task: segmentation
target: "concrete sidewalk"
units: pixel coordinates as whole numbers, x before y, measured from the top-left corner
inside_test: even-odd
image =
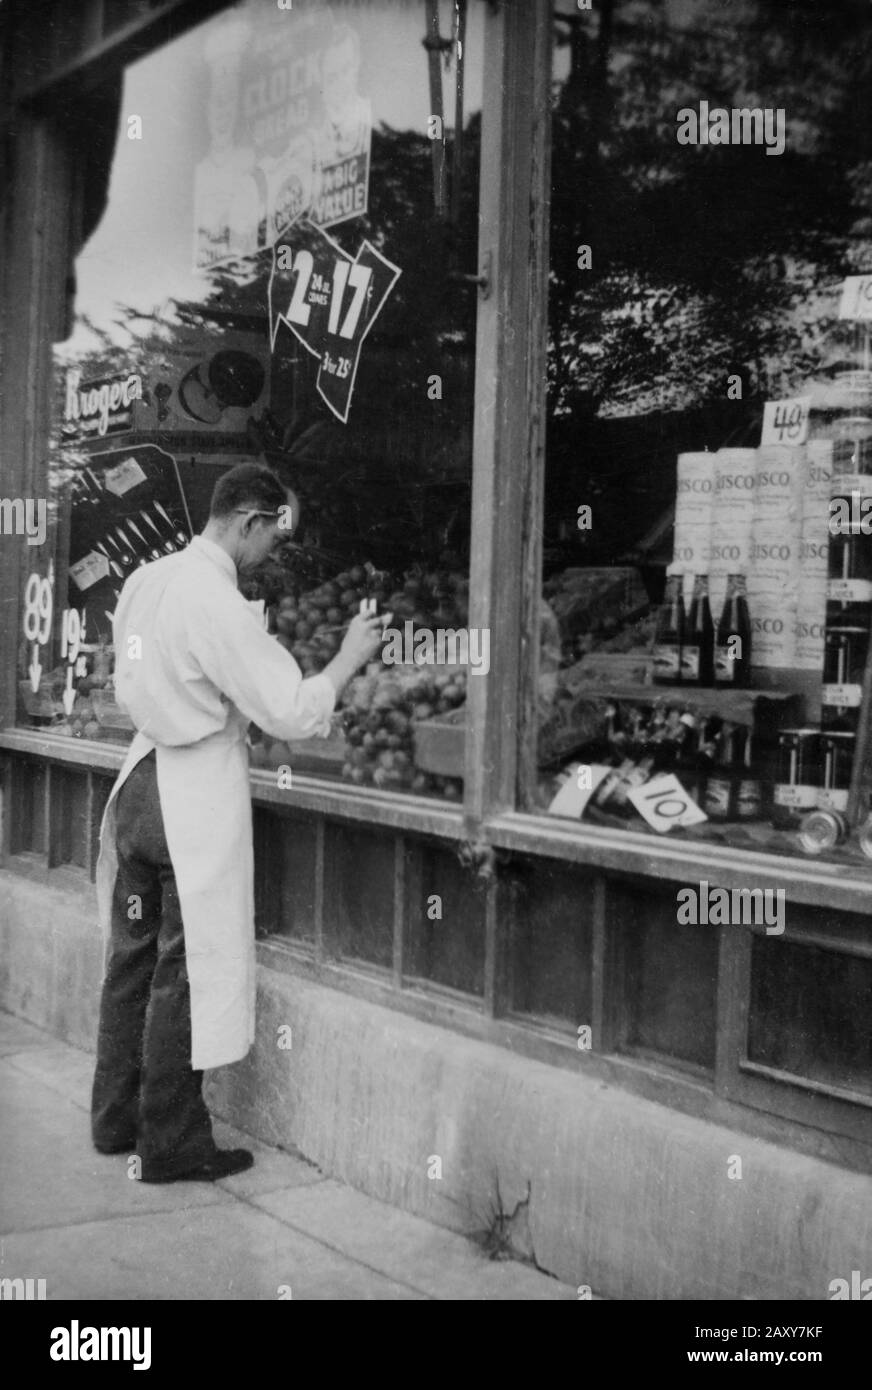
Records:
[[[47,1299],[118,1300],[256,1299],[351,1300],[575,1300],[577,1291],[523,1264],[487,1258],[474,1242],[383,1204],[327,1177],[300,1157],[265,1146],[220,1122],[214,1128],[221,1147],[245,1146],[255,1151],[255,1168],[215,1184],[146,1185],[129,1179],[127,1157],[101,1157],[91,1148],[88,1112],[94,1058],[17,1018],[0,1013],[0,1278],[45,1279]]]

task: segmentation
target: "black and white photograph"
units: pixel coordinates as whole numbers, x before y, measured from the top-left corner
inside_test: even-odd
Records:
[[[662,1344],[661,1369],[702,1363],[836,1366],[860,1328],[853,1314],[801,1307],[872,1298],[872,2],[830,0],[0,0],[0,1301],[47,1305],[22,1353],[28,1366],[100,1362],[160,1373],[172,1364],[163,1322],[187,1302],[233,1303],[268,1350],[289,1335],[291,1312],[242,1311],[241,1303],[412,1301],[590,1302],[580,1335],[604,1354],[626,1338],[628,1370]],[[611,1304],[659,1304],[629,1319]]]

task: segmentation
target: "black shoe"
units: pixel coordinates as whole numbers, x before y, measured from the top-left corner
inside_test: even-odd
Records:
[[[102,1155],[131,1154],[135,1153],[137,1142],[135,1138],[126,1143],[120,1144],[105,1145],[94,1143],[95,1150]]]
[[[217,1150],[213,1156],[193,1168],[164,1176],[147,1177],[144,1173],[140,1181],[155,1183],[165,1183],[177,1181],[206,1181],[213,1182],[246,1170],[254,1165],[253,1153],[244,1149]]]

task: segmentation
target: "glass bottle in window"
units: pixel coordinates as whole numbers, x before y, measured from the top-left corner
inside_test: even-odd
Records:
[[[746,581],[743,574],[729,575],[727,592],[717,631],[714,662],[714,680],[716,684],[727,684],[738,688],[750,686],[751,646],[751,625],[746,593]]]
[[[714,629],[710,606],[707,575],[696,575],[694,582],[693,595],[686,625],[685,640],[682,648],[681,663],[681,683],[705,686],[711,685],[713,677]]]

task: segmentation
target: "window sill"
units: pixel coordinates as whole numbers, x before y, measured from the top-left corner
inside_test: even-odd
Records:
[[[602,871],[681,883],[697,877],[727,888],[784,888],[788,901],[834,910],[868,914],[872,889],[872,872],[853,864],[774,855],[748,849],[687,839],[677,840],[518,812],[505,812],[485,820],[481,837],[498,848],[566,861]],[[254,804],[290,813],[309,811],[343,820],[456,841],[468,838],[462,806],[440,803],[422,797],[363,790],[304,775],[294,776],[292,788],[278,788],[274,773],[255,768],[249,773]],[[126,755],[126,745],[74,739],[23,729],[0,730],[0,749],[106,774],[116,774]]]
[[[463,811],[457,803],[443,804],[424,797],[364,790],[304,775],[293,775],[293,787],[286,789],[277,787],[275,773],[261,769],[251,769],[250,776],[253,803],[289,812],[310,811],[346,820],[458,841],[464,838]],[[0,731],[0,749],[70,766],[85,768],[100,773],[117,774],[127,754],[127,745],[71,738],[25,729],[8,728]]]
[[[483,837],[498,848],[565,860],[599,870],[640,877],[651,877],[684,884],[698,877],[729,889],[754,887],[784,889],[787,901],[868,915],[872,893],[872,873],[844,863],[778,856],[706,842],[661,837],[516,812],[507,812],[484,821]]]

